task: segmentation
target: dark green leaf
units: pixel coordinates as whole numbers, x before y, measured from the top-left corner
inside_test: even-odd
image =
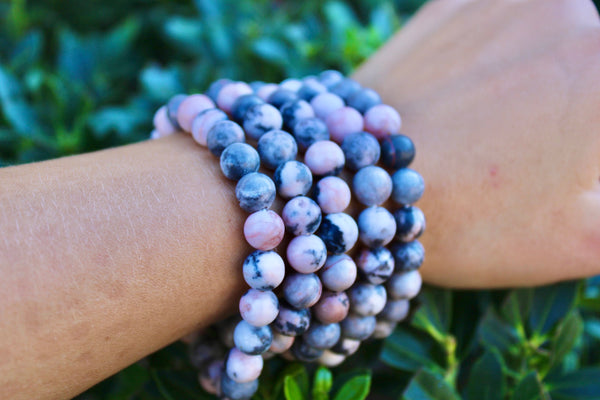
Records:
[[[502,365],[495,352],[490,351],[486,351],[483,355],[474,365],[471,371],[468,385],[466,391],[466,399],[471,400],[501,400],[504,398],[505,386]]]
[[[496,349],[503,353],[509,352],[515,348],[519,342],[519,338],[514,327],[508,324],[500,318],[493,308],[490,307],[480,323],[478,333],[479,339],[483,346],[489,349]]]
[[[536,400],[540,399],[544,391],[544,390],[535,371],[531,371],[520,380],[517,384],[515,388],[514,393],[511,400]]]
[[[402,370],[411,371],[416,371],[424,366],[436,370],[442,369],[436,364],[436,350],[439,351],[439,345],[429,336],[419,331],[413,330],[403,327],[394,331],[394,333],[385,340],[382,352],[380,357],[383,362],[391,366]]]
[[[332,375],[330,370],[326,367],[320,366],[315,373],[313,384],[313,391],[312,389],[313,396],[313,400],[327,400],[329,392],[332,386]]]
[[[506,298],[501,308],[501,314],[507,321],[511,325],[519,329],[524,328],[525,326],[530,312],[533,293],[533,289],[515,289],[517,290],[512,290]]]
[[[460,398],[451,386],[439,375],[430,370],[422,369],[412,379],[403,394],[402,399],[405,400],[460,400]]]
[[[296,380],[291,376],[289,375],[284,378],[284,392],[286,400],[303,400],[304,398]]]
[[[442,337],[449,331],[452,318],[452,292],[448,290],[426,287],[422,292],[419,297],[421,301],[421,305],[413,317],[413,325],[418,327],[430,333],[434,336]]]
[[[582,318],[577,311],[571,313],[559,324],[554,338],[552,342],[552,349],[551,364],[555,366],[559,365],[567,354],[572,350],[576,343],[580,338],[583,332],[584,324]]]
[[[546,382],[553,400],[598,400],[600,397],[600,368],[588,368],[572,372],[561,376],[548,378]]]
[[[539,334],[545,334],[554,327],[557,322],[565,316],[571,309],[574,303],[579,285],[578,282],[565,282],[534,289],[533,293],[531,311],[529,317],[529,323],[532,330]]]
[[[366,399],[370,391],[371,375],[361,375],[361,376],[357,376],[347,381],[335,395],[334,400],[361,400]]]

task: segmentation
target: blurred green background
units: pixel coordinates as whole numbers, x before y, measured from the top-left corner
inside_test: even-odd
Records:
[[[347,73],[384,43],[425,0],[288,1],[276,0],[173,1],[161,0],[48,0],[0,2],[0,167],[90,151],[146,139],[150,131],[153,111],[175,93],[203,91],[211,81],[221,76],[235,79],[277,81],[333,68]],[[427,288],[420,296],[410,322],[397,329],[387,341],[367,344],[341,367],[325,370],[274,361],[268,363],[256,399],[360,399],[364,398],[422,400],[471,400],[600,399],[600,277],[539,288],[508,291],[452,291]],[[81,400],[106,399],[186,400],[212,398],[201,390],[183,344],[177,343],[146,358],[77,397]]]

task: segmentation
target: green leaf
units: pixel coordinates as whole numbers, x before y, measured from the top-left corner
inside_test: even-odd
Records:
[[[452,291],[427,287],[420,295],[421,305],[413,318],[413,325],[422,329],[429,333],[439,341],[449,331],[452,318]]]
[[[544,392],[544,390],[540,382],[536,371],[531,371],[520,380],[517,384],[512,397],[511,400],[537,400],[541,398]]]
[[[436,356],[440,350],[439,345],[429,336],[424,334],[420,331],[410,329],[410,328],[403,327],[398,329],[384,341],[384,345],[380,357],[383,362],[393,367],[407,371],[415,371],[425,366],[430,369],[437,370],[442,370],[436,361]]]
[[[304,398],[301,391],[299,386],[295,379],[291,375],[287,375],[284,379],[284,392],[286,400],[303,400]]]
[[[558,366],[564,358],[573,348],[582,335],[584,328],[584,324],[583,320],[578,312],[574,311],[567,316],[558,326],[552,345],[551,366]]]
[[[501,400],[504,398],[505,386],[502,365],[496,353],[491,351],[486,351],[483,355],[474,365],[471,371],[466,391],[466,398],[469,400]]]
[[[331,389],[332,385],[332,375],[330,370],[326,367],[320,366],[315,373],[314,377],[312,395],[313,393],[313,400],[327,400],[329,396],[328,395]]]
[[[482,319],[478,331],[479,340],[483,346],[489,349],[496,349],[502,353],[512,352],[520,343],[518,335],[514,327],[510,325],[501,319],[492,307],[490,307]]]
[[[299,363],[293,363],[287,365],[282,371],[279,378],[274,386],[273,391],[275,395],[281,391],[280,386],[282,383],[285,385],[285,381],[288,376],[293,379],[297,385],[303,398],[308,398],[309,394],[309,379],[307,371],[305,366]]]
[[[370,391],[371,377],[370,375],[361,375],[352,378],[345,383],[340,389],[335,396],[333,400],[361,400],[366,399]]]
[[[460,400],[460,398],[453,388],[449,386],[447,382],[439,375],[430,370],[422,369],[413,377],[402,395],[402,400]]]
[[[164,69],[157,66],[152,66],[143,70],[141,74],[141,82],[148,97],[149,97],[155,101],[164,102],[177,93],[183,92],[183,88],[180,82],[179,74],[175,68]]]
[[[600,367],[583,369],[556,377],[549,377],[546,382],[553,400],[598,400],[600,392]]]
[[[535,289],[533,292],[531,311],[529,317],[529,324],[531,329],[538,334],[544,334],[551,330],[559,320],[566,316],[573,306],[580,282],[574,281],[572,282],[565,282]]]
[[[508,323],[520,330],[524,329],[531,307],[533,293],[533,289],[517,289],[511,291],[503,303],[501,309],[501,313]]]

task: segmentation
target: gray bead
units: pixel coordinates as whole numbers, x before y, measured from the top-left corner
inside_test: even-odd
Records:
[[[398,300],[389,300],[379,316],[380,317],[390,321],[397,322],[404,320],[407,316],[409,311],[409,300],[403,299]]]
[[[385,288],[380,285],[373,285],[366,283],[358,283],[348,291],[348,295],[352,312],[362,316],[370,316],[375,315],[381,312],[385,306],[387,299],[387,294]]]
[[[247,94],[239,97],[233,104],[231,110],[232,119],[240,124],[244,119],[244,117],[247,111],[253,106],[260,104],[264,104],[264,101],[259,97],[254,94]]]
[[[339,254],[344,253],[351,249],[355,244],[358,238],[358,227],[355,221],[350,215],[343,213],[333,213],[324,217],[316,234],[322,239],[326,246],[328,251],[334,254]]]
[[[295,160],[297,153],[297,145],[295,139],[287,132],[280,130],[273,130],[264,134],[258,141],[258,152],[262,161],[264,166],[271,169],[276,169],[281,164],[287,161]]]
[[[306,341],[301,338],[297,338],[292,346],[291,351],[295,358],[301,361],[306,362],[311,362],[317,360],[323,353],[323,349],[318,349],[314,347],[309,345]]]
[[[258,355],[263,353],[269,349],[273,339],[273,335],[270,326],[255,327],[243,320],[239,322],[234,331],[234,342],[236,347],[244,353],[252,355]]]
[[[396,232],[396,221],[391,213],[382,207],[370,207],[360,212],[358,219],[359,237],[362,243],[371,248],[375,248],[387,245],[393,239]]]
[[[246,174],[258,171],[260,164],[260,158],[258,152],[251,146],[245,143],[233,143],[226,148],[222,153],[220,159],[220,164],[223,174],[229,179],[237,181]]]
[[[341,329],[339,323],[322,324],[316,321],[312,321],[309,329],[303,336],[304,341],[310,346],[319,349],[327,349],[332,347],[339,341],[341,334]]]
[[[280,303],[279,313],[275,321],[273,322],[272,326],[275,331],[287,336],[297,336],[301,335],[309,328],[311,315],[309,309],[302,309],[298,310]]]
[[[425,253],[423,246],[419,241],[416,240],[408,243],[401,243],[395,242],[390,245],[389,248],[394,257],[395,265],[395,272],[404,272],[418,269],[423,264]]]
[[[283,285],[283,295],[286,301],[293,307],[297,309],[301,309],[310,307],[317,303],[321,296],[322,292],[322,285],[320,280],[315,273],[307,274],[294,273],[285,277]]]
[[[259,384],[258,379],[253,380],[249,382],[241,383],[236,382],[227,376],[229,375],[223,372],[221,380],[221,392],[223,396],[231,400],[244,400],[249,399],[255,394],[258,389]]]
[[[267,132],[276,129],[281,129],[283,123],[283,119],[279,110],[270,104],[258,104],[253,106],[252,106],[246,110],[243,121],[243,126],[247,135],[253,139],[257,140]]]
[[[382,339],[386,338],[391,335],[398,324],[397,322],[378,318],[376,325],[375,330],[372,336],[375,339]]]
[[[415,156],[415,146],[411,139],[404,135],[399,134],[388,136],[382,140],[381,147],[381,159],[382,163],[386,168],[393,169],[398,169],[407,167],[413,160]]]
[[[397,239],[403,242],[409,242],[416,239],[421,236],[425,229],[426,222],[425,221],[425,217],[422,211],[418,208],[414,206],[405,206],[393,212],[393,215],[397,225],[396,234],[396,239]]]
[[[377,92],[371,89],[367,88],[363,88],[351,94],[348,98],[347,105],[354,108],[363,114],[369,109],[374,106],[381,103],[381,98]]]
[[[167,104],[167,115],[169,119],[172,124],[178,131],[182,130],[182,129],[178,122],[177,117],[177,112],[180,104],[187,98],[187,94],[177,94],[170,98]]]
[[[336,70],[325,70],[320,73],[318,77],[319,81],[325,86],[329,88],[340,82],[340,81],[344,79],[344,75],[340,72]]]
[[[342,337],[357,340],[364,340],[371,336],[374,331],[376,323],[376,319],[375,316],[359,316],[354,314],[350,314],[340,324],[342,332]]]
[[[310,169],[302,162],[292,160],[281,164],[277,168],[274,174],[274,181],[279,195],[284,198],[290,198],[308,193],[312,185],[313,179]]]
[[[394,259],[391,252],[383,246],[379,248],[369,249],[363,249],[360,253],[357,260],[357,266],[362,278],[369,283],[374,284],[380,284],[388,280],[392,275],[394,271]]]
[[[274,91],[268,98],[267,102],[277,108],[279,108],[289,101],[295,100],[299,98],[296,92],[291,90],[281,88]]]
[[[242,209],[251,213],[270,207],[275,198],[276,192],[275,185],[271,179],[266,175],[258,172],[252,172],[245,175],[241,178],[236,186],[236,196]]]
[[[296,122],[293,128],[293,133],[298,143],[298,145],[302,150],[306,150],[309,146],[318,141],[325,140],[329,140],[330,136],[327,126],[321,119],[313,117],[311,118],[307,118]]]
[[[403,205],[409,205],[415,203],[422,197],[425,187],[424,181],[421,175],[412,169],[404,168],[396,171],[392,176],[393,191],[392,192],[392,199],[397,203]]]
[[[302,235],[311,235],[318,229],[322,218],[321,209],[315,201],[305,196],[297,196],[287,202],[282,211],[282,218],[288,231],[297,236]]]
[[[211,84],[206,92],[207,97],[208,95],[216,104],[217,100],[218,94],[223,87],[232,82],[234,82],[231,80],[226,78],[222,78],[212,83]]]
[[[350,96],[355,92],[361,89],[361,85],[356,81],[350,78],[344,78],[331,87],[330,86],[329,91],[339,96],[347,102]]]
[[[422,285],[422,279],[418,270],[415,270],[407,272],[394,274],[388,281],[386,286],[389,297],[396,300],[409,299],[416,297],[420,290]]]
[[[335,346],[331,347],[331,351],[338,354],[342,354],[346,356],[349,356],[355,353],[358,349],[361,343],[360,340],[351,339],[342,337]]]
[[[382,168],[375,166],[368,166],[359,170],[355,175],[353,179],[353,192],[358,200],[364,205],[369,206],[379,205],[385,202],[389,197],[392,192],[392,180],[387,172]]]
[[[306,100],[297,99],[284,104],[280,109],[283,119],[284,125],[288,130],[292,130],[296,122],[297,122],[303,119],[315,117],[314,112],[311,106]]]
[[[219,157],[225,149],[231,144],[240,142],[244,142],[245,138],[243,129],[236,123],[228,120],[224,120],[216,123],[209,131],[207,137],[207,146],[211,153]]]
[[[313,78],[305,78],[302,85],[297,93],[300,98],[306,101],[310,101],[314,97],[319,94],[327,91],[327,87],[320,82],[317,78],[311,77]]]
[[[346,166],[353,171],[357,171],[364,167],[377,164],[380,157],[380,147],[379,143],[375,137],[369,133],[365,132],[358,132],[346,136],[343,141],[341,147],[346,158]]]

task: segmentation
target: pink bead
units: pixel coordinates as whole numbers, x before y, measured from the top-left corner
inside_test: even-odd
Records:
[[[324,324],[336,323],[342,321],[347,315],[349,311],[349,299],[345,292],[333,292],[325,291],[322,295],[320,301],[311,309],[318,320]]]
[[[244,234],[247,241],[251,246],[259,250],[270,250],[274,248],[280,243],[283,238],[285,230],[284,222],[278,214],[273,211],[264,209],[249,215],[244,224]]]
[[[192,123],[191,129],[191,133],[195,141],[199,144],[205,147],[207,146],[207,139],[208,133],[213,126],[218,122],[227,119],[227,115],[220,110],[215,108],[215,109],[205,111],[195,117]]]
[[[400,133],[401,123],[401,118],[397,111],[389,105],[380,104],[370,108],[365,114],[364,120],[365,130],[379,139],[383,139],[388,136]]]
[[[316,142],[309,146],[306,152],[304,161],[314,175],[335,175],[341,171],[345,163],[345,157],[342,149],[335,142],[324,140]]]
[[[267,84],[266,84],[259,88],[256,94],[259,98],[266,102],[271,94],[278,89],[279,89],[279,85],[271,83]]]
[[[191,132],[193,119],[202,111],[215,107],[215,105],[211,99],[207,96],[202,94],[195,94],[187,97],[181,102],[177,111],[177,121],[184,131]]]
[[[299,80],[294,78],[288,78],[280,83],[279,87],[283,89],[289,90],[295,92],[299,90],[302,86],[302,81]]]
[[[339,365],[347,358],[344,355],[332,352],[332,351],[325,349],[322,354],[318,359],[317,362],[322,365],[329,367],[334,367]]]
[[[336,292],[345,290],[351,287],[355,281],[357,276],[357,267],[351,257],[346,254],[329,256],[319,275],[324,286],[328,289]]]
[[[262,291],[254,289],[250,289],[240,298],[239,305],[239,310],[241,315],[244,320],[251,325],[258,327],[266,326],[275,320],[279,313],[279,303],[275,294],[271,291]]]
[[[241,383],[253,381],[259,377],[263,367],[263,358],[259,355],[247,355],[236,348],[232,348],[226,361],[226,371],[229,378],[236,382]]]
[[[170,121],[168,117],[167,111],[167,106],[161,106],[156,112],[153,119],[153,123],[156,131],[158,132],[158,136],[161,137],[167,136],[173,134],[177,132],[177,130]]]
[[[319,94],[312,99],[310,103],[314,110],[316,116],[324,121],[332,112],[344,107],[344,102],[342,98],[337,95],[332,93],[327,92]]]
[[[363,131],[364,124],[362,115],[356,109],[349,107],[343,107],[332,112],[326,119],[326,124],[330,133],[330,137],[337,143],[342,143],[345,137],[351,134]]]
[[[229,114],[231,113],[231,108],[235,102],[240,96],[253,93],[253,91],[249,85],[243,82],[233,82],[224,86],[219,92],[217,98],[217,104],[219,108]]]
[[[349,187],[345,181],[338,177],[331,176],[321,179],[317,184],[317,193],[316,200],[323,213],[337,213],[342,212],[349,206],[351,199],[351,192]]]
[[[294,336],[288,336],[281,334],[277,332],[273,332],[273,339],[269,351],[276,353],[282,353],[288,350],[292,345],[294,341]]]
[[[327,252],[324,242],[317,235],[304,235],[302,236],[298,236],[291,240],[287,248],[287,262],[298,272],[308,274],[316,271],[322,267],[326,260]]]

